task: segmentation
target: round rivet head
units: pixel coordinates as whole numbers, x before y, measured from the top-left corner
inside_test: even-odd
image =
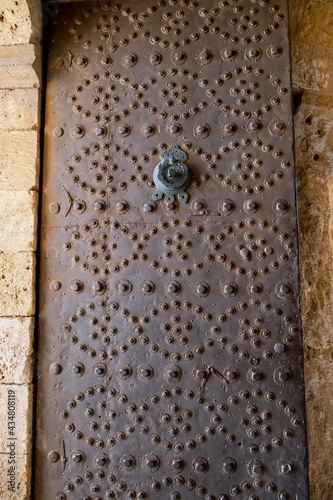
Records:
[[[147,381],[152,379],[154,375],[154,371],[152,366],[147,364],[143,364],[138,367],[138,375],[139,379],[143,381]]]
[[[133,53],[132,53],[125,55],[122,59],[122,65],[126,67],[132,67],[136,64],[137,60],[137,56]]]
[[[75,139],[79,139],[83,137],[85,133],[85,130],[83,126],[81,125],[74,125],[71,129],[71,136]]]
[[[99,126],[97,128],[96,126],[95,132],[96,136],[100,138],[105,137],[107,131],[105,127]]]
[[[71,375],[77,378],[81,377],[82,376],[84,372],[84,368],[83,364],[79,362],[76,362],[72,364],[70,369]]]
[[[115,291],[120,295],[127,295],[131,292],[132,288],[132,286],[130,282],[126,280],[120,280],[122,281],[117,281],[115,284]]]
[[[53,132],[53,135],[57,138],[61,138],[64,133],[64,132],[63,128],[59,127],[56,127]]]
[[[106,207],[104,200],[96,200],[93,204],[93,210],[98,213],[100,213],[104,211]]]
[[[91,286],[93,292],[100,295],[104,293],[106,289],[106,287],[105,283],[101,280],[96,280],[98,281],[94,281]]]
[[[172,281],[167,284],[165,289],[166,293],[167,293],[172,296],[175,296],[179,294],[181,288],[179,283],[175,281]]]
[[[201,281],[197,283],[195,287],[195,293],[199,296],[204,297],[208,296],[209,292],[210,292],[210,288],[208,284],[208,283]]]
[[[282,343],[276,343],[274,346],[274,351],[279,354],[281,354],[285,352],[286,348],[286,346]]]
[[[117,130],[117,133],[125,137],[129,135],[130,133],[130,126],[125,124],[124,125],[120,125]]]
[[[281,56],[282,52],[282,51],[281,47],[277,46],[270,46],[267,50],[267,54],[270,58],[275,59]]]
[[[180,135],[182,131],[182,127],[178,124],[171,124],[173,125],[169,125],[167,129],[169,134],[175,136],[176,136]]]
[[[260,48],[258,47],[249,47],[245,52],[245,58],[250,61],[257,61],[261,58],[262,54],[262,52]]]
[[[264,378],[264,374],[261,370],[257,368],[254,368],[248,371],[247,377],[248,381],[252,384],[261,384]]]
[[[227,48],[223,50],[221,54],[223,59],[229,61],[230,61],[234,60],[237,55],[237,51],[231,48]]]
[[[146,137],[150,137],[154,135],[156,131],[156,129],[155,125],[149,123],[145,123],[147,124],[142,125],[141,129],[141,133]]]
[[[54,64],[54,66],[57,70],[61,69],[64,65],[64,60],[61,58],[56,58],[53,64]]]
[[[51,282],[49,286],[50,290],[55,292],[56,291],[60,290],[61,286],[61,282],[57,280],[55,280]]]
[[[83,451],[79,450],[76,450],[72,452],[70,457],[72,462],[77,465],[82,465],[85,461],[86,457]]]
[[[219,213],[224,216],[230,215],[233,211],[234,209],[234,205],[233,201],[229,199],[226,199],[221,202],[218,204]]]
[[[232,135],[236,132],[237,128],[235,124],[236,123],[228,122],[226,123],[224,123],[221,127],[221,131],[223,135],[228,135],[228,136]]]
[[[112,60],[110,56],[104,55],[106,56],[103,56],[100,60],[100,66],[104,68],[110,66],[112,64]]]
[[[142,211],[147,214],[151,214],[156,210],[156,206],[155,202],[149,200],[149,201],[144,202],[143,206],[142,207]]]
[[[78,55],[74,60],[75,65],[80,69],[82,69],[87,66],[88,62],[88,58],[86,56]]]
[[[59,453],[55,450],[51,450],[48,454],[48,460],[50,463],[54,463],[58,462],[58,461],[60,457]]]
[[[176,64],[184,64],[187,58],[185,53],[181,51],[177,51],[179,52],[175,52],[172,56],[172,61]]]
[[[274,375],[274,380],[278,385],[283,386],[284,386],[291,381],[292,377],[292,373],[291,369],[287,366],[282,366],[275,370]]]
[[[281,298],[285,298],[291,296],[293,292],[292,286],[289,283],[285,282],[279,282],[276,286],[275,290],[277,295]]]
[[[148,55],[148,61],[150,65],[154,66],[160,64],[162,60],[162,58],[161,54],[157,53],[158,52],[153,52]]]
[[[258,460],[255,460],[247,464],[248,472],[252,477],[258,477],[262,475],[264,471],[264,466],[262,462]]]
[[[193,373],[194,377],[198,380],[202,380],[206,378],[207,376],[207,366],[198,366],[194,369]]]
[[[205,203],[202,201],[200,200],[196,200],[198,201],[193,202],[193,209],[196,211],[200,211],[205,209]]]
[[[289,495],[286,491],[279,491],[277,495],[278,500],[289,500],[290,496]]]
[[[238,289],[236,284],[232,282],[227,282],[222,285],[221,290],[224,296],[225,295],[227,297],[232,297],[236,295]]]
[[[50,213],[55,214],[59,213],[60,209],[60,204],[56,202],[54,202],[49,205],[49,209]]]
[[[262,127],[262,123],[258,120],[250,120],[247,125],[247,128],[248,132],[253,133],[259,132],[260,131]]]
[[[206,123],[200,123],[196,125],[193,130],[193,134],[197,137],[201,139],[204,139],[209,136],[211,130],[209,125]]]
[[[292,461],[288,459],[280,459],[278,465],[278,471],[283,475],[290,475],[293,473],[293,469],[294,465]]]
[[[126,201],[124,200],[119,200],[116,204],[115,206],[117,211],[120,213],[125,213],[128,209],[128,205]]]
[[[239,374],[238,370],[234,367],[229,367],[225,369],[223,373],[224,377],[230,382],[234,382],[239,378]]]
[[[142,464],[143,464],[144,469],[150,472],[156,472],[159,468],[160,464],[160,460],[159,459],[156,455],[152,453],[147,453],[143,458]]]
[[[174,472],[178,473],[182,471],[184,466],[184,463],[182,459],[178,457],[171,457],[168,463],[169,469],[173,472]]]
[[[106,366],[103,364],[96,364],[98,365],[94,365],[92,369],[93,374],[97,377],[104,377],[106,373]]]
[[[280,215],[284,215],[288,210],[288,205],[289,205],[287,201],[282,199],[278,199],[274,202],[273,207],[274,211]]]
[[[260,295],[262,292],[263,288],[261,284],[257,282],[253,282],[255,283],[250,283],[247,288],[249,294],[252,295]]]
[[[182,372],[181,368],[178,365],[172,364],[166,367],[163,372],[163,376],[166,381],[170,383],[174,383],[179,381],[180,380],[182,376]]]
[[[254,200],[250,200],[252,199],[245,201],[243,206],[245,211],[248,213],[254,213],[257,211],[258,207],[258,203]]]
[[[59,375],[61,373],[62,369],[61,365],[57,363],[52,363],[50,366],[50,372],[55,375]]]
[[[124,380],[128,379],[132,374],[132,370],[131,366],[127,363],[122,363],[118,365],[117,369],[117,373],[118,377]]]
[[[129,471],[133,470],[136,464],[135,458],[131,455],[129,454],[125,454],[123,455],[122,455],[119,462],[120,468],[120,469],[124,469],[128,471]]]
[[[84,287],[82,282],[79,280],[73,280],[70,284],[70,289],[74,294],[78,294],[82,292]]]
[[[226,473],[229,474],[231,474],[235,472],[237,467],[237,463],[236,462],[233,458],[229,457],[227,457],[221,461],[221,470]]]
[[[207,49],[204,49],[197,53],[197,62],[202,65],[206,65],[206,64],[210,63],[213,57],[212,53]]]
[[[204,474],[208,472],[209,466],[208,462],[205,458],[201,457],[198,457],[194,459],[192,463],[192,467],[193,471],[197,474]]]
[[[277,210],[282,211],[280,210],[285,210],[287,206],[286,203],[285,203],[281,201],[279,201],[278,203],[277,201],[276,208]]]
[[[274,136],[280,136],[285,132],[286,128],[286,126],[284,122],[280,120],[272,120],[269,124],[269,132]]]
[[[155,289],[154,283],[150,281],[146,280],[145,281],[141,283],[139,288],[142,294],[143,293],[145,295],[149,295],[153,293]]]
[[[105,467],[108,465],[109,461],[108,456],[104,454],[100,454],[95,457],[95,463],[97,467]]]

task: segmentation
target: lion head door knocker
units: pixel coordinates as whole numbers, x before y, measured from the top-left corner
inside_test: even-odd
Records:
[[[175,196],[178,196],[178,200],[184,203],[188,202],[188,195],[185,191],[190,183],[190,173],[186,164],[184,163],[187,159],[188,155],[177,146],[171,146],[171,147],[162,151],[160,155],[162,161],[155,167],[153,177],[157,189],[153,194],[153,201],[161,200],[165,194],[166,203],[173,203],[175,200]]]

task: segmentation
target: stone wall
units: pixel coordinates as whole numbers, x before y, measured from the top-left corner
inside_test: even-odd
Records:
[[[0,498],[17,500],[30,499],[31,479],[33,393],[32,381],[33,377],[35,293],[35,255],[37,239],[37,214],[40,153],[39,145],[41,71],[42,64],[41,49],[42,21],[40,0],[1,0],[0,7],[0,385]],[[15,492],[8,490],[8,467],[15,467]],[[15,462],[7,463],[15,457]]]
[[[47,12],[42,19],[40,0],[1,0],[0,9],[0,419],[0,499],[23,500],[30,498],[33,400],[33,349],[35,302],[35,257],[37,234],[37,219],[39,160],[40,95],[42,58],[40,46],[43,20],[47,21]],[[333,209],[333,2],[326,0],[290,0],[290,12],[293,72],[293,83],[295,94],[295,127],[297,170],[299,198],[301,274],[307,396],[311,495],[311,500],[331,500],[333,483],[332,457],[333,453],[333,396],[332,300],[333,296],[332,275]],[[8,491],[7,478],[9,452],[8,427],[8,393],[13,397],[11,390],[15,392],[16,410],[16,425],[14,429],[16,461],[16,492]]]
[[[311,500],[328,500],[332,499],[333,479],[333,436],[332,432],[333,424],[333,283],[332,260],[333,226],[333,14],[333,3],[325,0],[290,0],[291,47],[292,47],[293,84],[295,99],[295,132],[300,234],[301,306],[304,336],[307,408],[310,470]]]

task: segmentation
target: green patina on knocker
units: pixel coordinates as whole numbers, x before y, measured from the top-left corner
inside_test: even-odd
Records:
[[[160,156],[162,161],[155,167],[153,177],[157,189],[153,194],[153,199],[156,201],[162,199],[164,194],[167,203],[173,203],[175,200],[175,196],[178,196],[178,200],[184,203],[188,202],[188,195],[185,191],[190,183],[190,173],[186,164],[184,163],[188,158],[187,154],[176,145],[161,152]]]

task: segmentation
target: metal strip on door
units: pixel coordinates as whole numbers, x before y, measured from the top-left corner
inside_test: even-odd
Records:
[[[61,5],[50,26],[46,90],[46,113],[41,233],[35,500],[99,500],[103,499],[219,500],[304,500],[308,497],[303,362],[299,301],[297,221],[289,52],[288,11],[287,0],[199,0],[122,1],[116,2],[77,2]]]

